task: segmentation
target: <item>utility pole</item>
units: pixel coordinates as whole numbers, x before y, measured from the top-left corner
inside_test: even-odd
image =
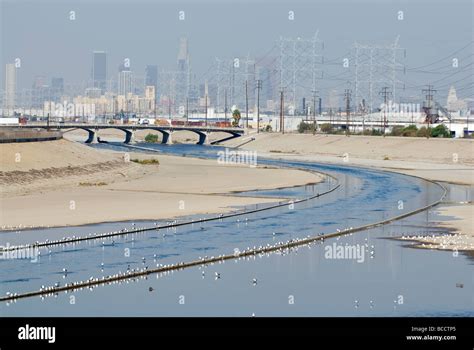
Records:
[[[422,92],[426,97],[426,103],[425,112],[427,115],[428,130],[427,131],[427,137],[428,139],[430,135],[430,131],[431,117],[432,113],[431,110],[433,106],[433,98],[434,94],[437,90],[433,90],[433,85],[428,85],[427,89],[423,89]]]
[[[248,119],[249,121],[248,112],[248,82],[246,79],[245,83],[245,87],[246,103],[246,127],[248,130]]]
[[[346,89],[345,88],[344,99],[345,97],[346,109],[346,136],[349,136],[350,131],[349,128],[350,110],[351,91],[352,90]]]
[[[208,96],[209,95],[205,94],[205,124],[206,128],[208,124]]]
[[[170,120],[171,118],[171,82],[171,78],[172,80],[171,75],[168,82],[168,115]]]
[[[387,86],[383,87],[381,92],[378,93],[383,96],[384,103],[383,108],[383,116],[382,125],[383,135],[385,138],[385,132],[388,122],[387,115],[388,101],[388,97],[392,95],[392,93],[393,92],[389,91],[389,87],[385,87]]]
[[[189,99],[187,96],[186,101],[186,125],[188,124],[189,120]]]
[[[224,109],[225,117],[225,121],[227,124],[227,89],[225,89],[225,105]]]
[[[316,131],[317,124],[316,121],[316,101],[317,93],[320,92],[316,90],[312,90],[313,96],[313,135],[315,135]]]
[[[280,92],[280,130],[284,135],[284,95],[283,88]]]
[[[262,88],[261,83],[262,82],[259,78],[259,80],[257,80],[257,116],[257,133],[259,133],[259,129],[260,113],[260,89]]]

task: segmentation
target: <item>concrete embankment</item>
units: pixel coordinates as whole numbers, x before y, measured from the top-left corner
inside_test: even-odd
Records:
[[[54,140],[58,140],[62,138],[62,132],[55,130],[33,129],[9,128],[2,128],[0,131],[0,143],[8,143],[27,142],[50,141]]]

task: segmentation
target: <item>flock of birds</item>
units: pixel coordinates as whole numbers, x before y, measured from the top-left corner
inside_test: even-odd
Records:
[[[282,255],[288,254],[292,251],[296,252],[299,246],[309,246],[316,243],[324,241],[325,236],[321,233],[312,237],[308,235],[306,238],[296,238],[285,241],[279,241],[272,244],[268,243],[264,245],[249,247],[241,251],[238,251],[228,255],[208,256],[200,257],[195,261],[170,264],[165,264],[157,263],[156,268],[150,269],[147,265],[140,268],[132,268],[128,265],[126,271],[122,273],[121,271],[115,274],[103,276],[100,278],[91,276],[89,279],[68,283],[62,286],[57,282],[51,286],[46,286],[42,285],[39,291],[28,293],[43,297],[52,295],[56,296],[59,291],[80,290],[84,288],[91,288],[98,285],[103,285],[113,283],[120,283],[124,280],[133,279],[139,277],[145,277],[152,273],[166,274],[184,268],[194,266],[206,266],[232,259],[244,259],[249,260],[252,258],[267,256],[271,253],[278,253]],[[0,299],[15,300],[22,295],[7,292],[7,298],[0,298]],[[353,229],[351,226],[342,230],[336,231],[342,235],[352,235],[352,232],[344,233]],[[63,279],[68,276],[68,269],[63,267],[62,271]],[[221,272],[214,272],[215,281],[221,279]],[[252,278],[251,284],[255,286],[258,284],[257,278]],[[146,265],[146,257],[141,257],[142,264]],[[104,271],[104,263],[100,263],[100,271]],[[155,263],[158,257],[155,253],[153,257]],[[203,279],[206,273],[202,271]],[[277,233],[273,231],[272,235],[275,236]]]
[[[438,235],[432,234],[430,235],[403,235],[398,239],[409,241],[414,241],[419,243],[419,247],[430,249],[432,248],[436,248],[444,250],[457,251],[474,250],[474,238],[464,235],[460,235],[444,234]]]

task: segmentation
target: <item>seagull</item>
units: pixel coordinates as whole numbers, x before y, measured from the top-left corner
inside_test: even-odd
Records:
[[[215,277],[216,279],[220,279],[220,273],[216,272],[215,273]]]
[[[256,285],[257,283],[257,279],[255,278],[254,277],[252,281],[253,285]]]

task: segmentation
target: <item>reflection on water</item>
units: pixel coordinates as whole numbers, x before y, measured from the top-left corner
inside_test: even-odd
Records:
[[[70,294],[61,294],[54,298],[21,300],[11,305],[0,304],[0,314],[5,315],[209,315],[250,316],[279,315],[338,316],[375,315],[474,315],[473,287],[474,279],[472,262],[462,254],[404,248],[404,242],[386,239],[404,234],[439,230],[432,226],[439,219],[434,211],[427,211],[389,225],[297,249],[287,254],[271,254],[246,261],[231,261],[202,268],[193,268],[162,276],[151,276],[145,280],[75,292],[76,304],[70,304]],[[260,159],[258,163],[303,168],[325,172],[337,178],[342,186],[334,192],[310,201],[269,211],[246,215],[244,221],[233,218],[175,228],[117,237],[103,241],[89,241],[73,245],[42,249],[38,264],[23,260],[0,260],[0,293],[36,290],[42,285],[63,284],[112,274],[134,268],[192,260],[198,257],[232,253],[235,247],[239,249],[353,227],[395,216],[430,203],[440,197],[442,190],[435,184],[402,175],[357,168]],[[30,242],[50,238],[109,231],[132,227],[130,223],[104,223],[98,225],[5,233],[0,236],[0,242]],[[257,191],[259,195],[299,198],[323,191],[331,186],[328,178],[324,183],[274,191]],[[185,145],[162,146],[155,146],[163,152],[178,154],[183,151],[192,156],[215,157],[216,148]],[[334,242],[337,247],[364,247],[364,262],[345,257],[330,259],[326,254]],[[450,187],[450,200],[472,200],[472,192]],[[152,226],[154,222],[142,222],[139,226]],[[217,271],[222,278],[214,279]],[[98,147],[116,147],[109,144]]]

